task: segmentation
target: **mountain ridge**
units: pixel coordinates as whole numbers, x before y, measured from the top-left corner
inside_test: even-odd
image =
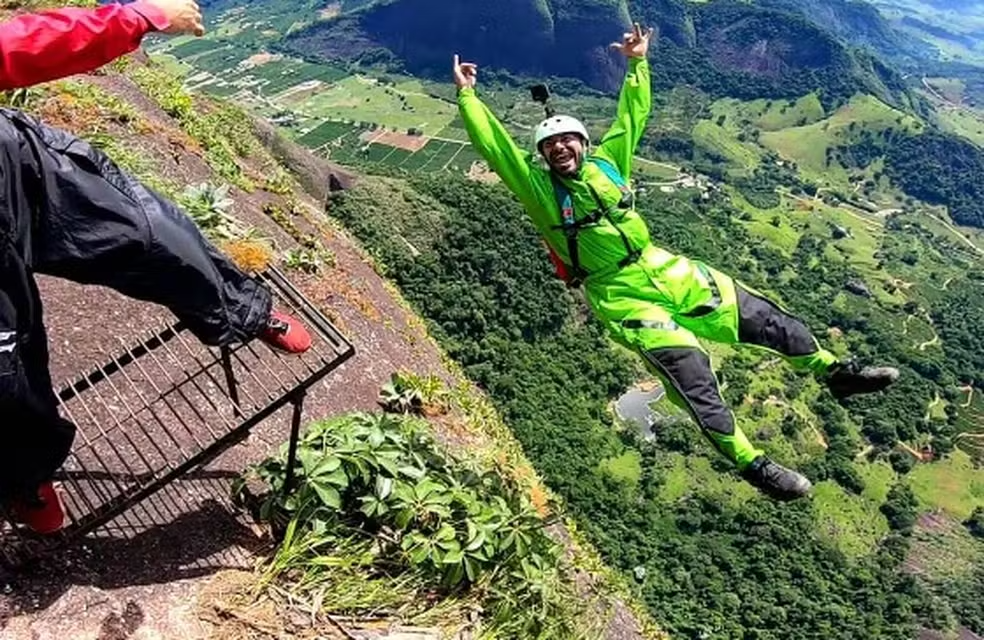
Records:
[[[719,0],[698,6],[674,0],[634,1],[560,0],[508,0],[487,4],[468,3],[463,0],[389,0],[369,4],[329,19],[319,20],[284,37],[282,48],[295,54],[385,64],[430,77],[446,77],[450,54],[456,52],[488,69],[504,69],[521,75],[574,77],[597,89],[615,93],[620,86],[625,63],[606,48],[634,19],[656,29],[658,41],[653,50],[654,60],[667,59],[653,75],[659,87],[685,82],[718,89],[721,96],[742,90],[750,96],[793,97],[813,90],[818,84],[828,88],[832,99],[846,100],[855,91],[868,91],[895,105],[903,101],[904,85],[896,73],[875,59],[857,52],[790,8],[794,0],[775,0],[776,6]]]

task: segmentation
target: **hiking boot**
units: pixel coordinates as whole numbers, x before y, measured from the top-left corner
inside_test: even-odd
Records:
[[[790,501],[807,495],[812,487],[811,482],[804,476],[790,469],[784,467],[764,456],[759,456],[742,472],[742,476],[751,484],[773,498],[784,501]]]
[[[857,394],[871,393],[883,390],[897,380],[900,374],[898,369],[891,367],[863,367],[854,359],[848,361],[834,364],[828,371],[826,379],[826,384],[835,398],[841,399]]]
[[[311,335],[301,323],[293,317],[277,311],[273,311],[267,325],[259,335],[259,339],[271,347],[281,352],[289,354],[300,354],[308,350],[312,345]]]
[[[15,501],[11,506],[11,512],[16,519],[25,524],[33,531],[40,534],[51,534],[60,530],[64,525],[64,510],[60,499],[51,482],[46,482],[39,487],[35,501],[25,500]]]

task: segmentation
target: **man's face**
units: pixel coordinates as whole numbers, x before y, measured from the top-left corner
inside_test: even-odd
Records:
[[[576,174],[580,166],[584,153],[584,140],[578,133],[562,133],[547,138],[541,144],[541,152],[552,169],[561,175],[572,176]]]

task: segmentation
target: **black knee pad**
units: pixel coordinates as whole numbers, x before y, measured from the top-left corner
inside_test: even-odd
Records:
[[[651,349],[644,352],[644,356],[651,365],[656,368],[686,403],[691,414],[702,429],[725,435],[732,435],[735,431],[733,418],[720,394],[715,376],[708,356],[698,349],[691,347]]]
[[[739,315],[739,342],[763,346],[789,356],[801,356],[817,352],[817,346],[811,332],[803,322],[783,311],[775,304],[744,289],[741,285],[736,283],[736,287]]]

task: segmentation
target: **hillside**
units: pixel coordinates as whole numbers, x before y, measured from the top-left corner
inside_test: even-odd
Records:
[[[982,548],[963,523],[980,503],[973,489],[980,481],[978,436],[984,427],[975,403],[982,370],[973,331],[980,300],[978,244],[951,225],[945,211],[907,198],[885,171],[882,142],[922,135],[926,122],[871,95],[858,94],[838,105],[826,105],[813,92],[785,100],[722,98],[689,86],[661,92],[637,167],[648,194],[641,204],[660,243],[719,265],[776,294],[808,317],[836,346],[899,363],[906,371],[905,383],[888,398],[841,407],[826,400],[814,384],[739,351],[715,350],[729,396],[749,432],[775,455],[802,465],[818,485],[816,499],[799,510],[774,509],[736,480],[671,407],[658,406],[655,432],[640,438],[636,427],[612,420],[608,403],[641,374],[609,346],[554,280],[523,216],[501,187],[476,184],[460,177],[491,181],[468,146],[441,84],[395,74],[345,76],[342,69],[276,59],[223,74],[197,71],[217,67],[220,50],[193,42],[161,50],[178,56],[202,91],[236,92],[237,98],[277,117],[289,134],[322,155],[377,175],[332,198],[330,211],[363,240],[468,376],[485,387],[547,482],[560,494],[609,562],[638,583],[638,593],[658,621],[676,636],[739,634],[767,630],[802,637],[826,637],[822,620],[834,619],[847,636],[915,638],[920,628],[984,630],[972,608],[981,588],[977,574],[950,570],[971,561]],[[537,108],[518,90],[504,88],[488,98],[519,136],[536,120]],[[613,105],[606,96],[560,95],[560,108],[582,114],[596,132],[606,127]],[[288,67],[301,83],[319,70],[343,76],[293,90],[277,76]],[[794,602],[801,615],[792,623],[769,606],[773,602]],[[736,521],[757,527],[753,540],[733,527]],[[739,592],[744,612],[735,617],[731,591]],[[794,558],[783,543],[798,540]],[[694,171],[715,175],[716,185]],[[902,599],[884,600],[893,589]],[[713,539],[713,552],[699,544]]]
[[[759,4],[783,10],[797,12],[854,46],[868,48],[893,64],[908,67],[918,66],[939,57],[939,49],[913,34],[896,26],[880,13],[874,4],[861,0],[759,0]]]
[[[652,614],[675,637],[735,637],[758,632],[809,638],[829,637],[829,620],[844,637],[916,638],[925,629],[984,631],[973,605],[982,592],[978,573],[954,569],[971,565],[982,547],[964,523],[981,504],[974,488],[981,482],[979,436],[984,427],[977,405],[982,370],[973,328],[980,303],[980,245],[970,230],[953,227],[946,211],[906,194],[888,172],[884,144],[917,142],[932,125],[911,110],[862,91],[829,103],[816,93],[783,86],[791,98],[724,96],[716,84],[662,89],[638,162],[642,206],[659,243],[724,267],[797,308],[834,346],[902,365],[905,382],[888,396],[840,406],[827,400],[814,384],[740,350],[714,349],[728,396],[749,433],[774,455],[804,467],[818,486],[816,499],[790,511],[760,500],[709,451],[674,409],[659,404],[652,434],[613,419],[609,402],[641,375],[631,361],[609,348],[578,304],[551,279],[545,259],[515,202],[483,171],[449,105],[447,82],[365,70],[352,78],[337,63],[321,67],[284,58],[218,73],[222,41],[158,49],[181,59],[188,79],[205,91],[229,92],[282,122],[285,131],[320,154],[373,175],[332,199],[329,211],[362,239],[466,374],[486,389],[546,481],[559,493],[608,561],[633,580]],[[503,84],[485,95],[517,135],[524,135],[538,112],[521,90]],[[611,117],[611,98],[564,90],[558,107],[583,115],[594,131],[602,131]],[[300,83],[319,69],[340,75],[292,90],[277,76],[287,67]],[[674,70],[674,60],[660,58],[656,68]]]

